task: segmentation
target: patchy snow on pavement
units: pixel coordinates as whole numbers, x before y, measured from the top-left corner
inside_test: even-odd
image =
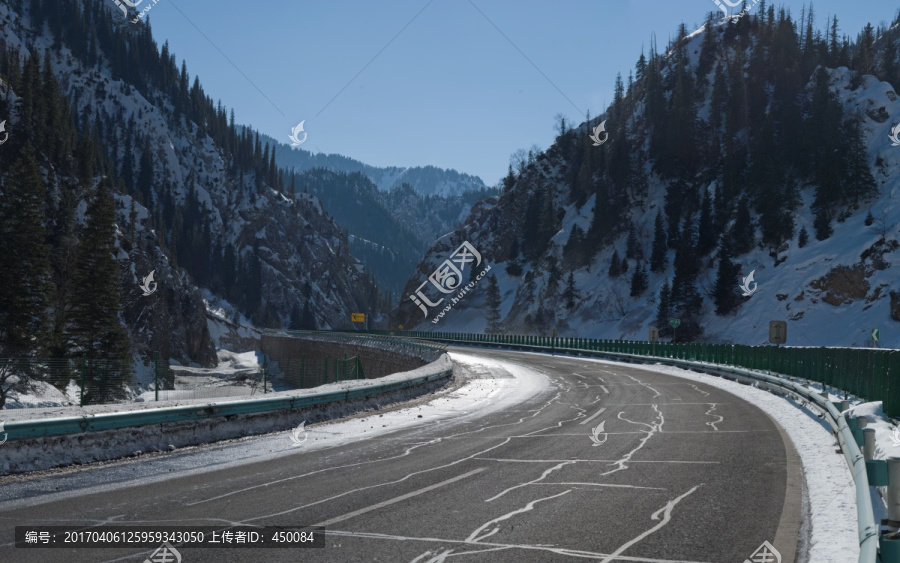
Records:
[[[624,364],[633,368],[650,370],[703,383],[726,391],[759,407],[779,424],[790,438],[801,459],[805,482],[804,487],[809,500],[809,545],[799,562],[820,563],[848,563],[857,561],[859,556],[855,486],[852,475],[846,464],[844,456],[836,454],[837,443],[826,421],[818,418],[818,412],[800,405],[791,399],[778,396],[760,389],[718,377],[669,366],[645,364]],[[609,365],[622,366],[619,362],[591,359],[590,361]]]

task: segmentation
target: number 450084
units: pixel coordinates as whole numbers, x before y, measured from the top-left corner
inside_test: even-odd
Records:
[[[297,531],[278,531],[273,534],[272,541],[279,543],[299,543],[314,542],[314,536],[313,532]]]

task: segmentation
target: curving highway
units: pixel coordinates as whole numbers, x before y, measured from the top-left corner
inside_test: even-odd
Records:
[[[259,457],[247,453],[255,448],[272,452],[274,437],[253,438],[227,445],[163,455],[150,462],[120,462],[44,474],[37,478],[0,479],[0,560],[20,562],[145,561],[152,551],[131,548],[28,550],[11,548],[13,526],[27,523],[49,525],[81,524],[323,526],[328,530],[325,549],[182,549],[182,563],[243,561],[278,562],[556,562],[584,560],[659,563],[686,562],[744,562],[766,540],[780,551],[783,563],[794,563],[801,520],[801,478],[796,453],[777,425],[760,409],[717,388],[631,366],[570,357],[452,347],[450,352],[483,357],[508,367],[503,381],[482,382],[497,387],[483,404],[374,432],[377,421],[391,419],[391,413],[369,414],[373,436],[328,446],[329,423],[308,428],[307,444]]]

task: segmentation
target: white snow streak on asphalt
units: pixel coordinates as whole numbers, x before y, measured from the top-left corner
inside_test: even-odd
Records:
[[[701,393],[706,396],[709,396],[709,392],[707,392],[698,388],[696,385],[691,385],[692,388],[700,393]]]
[[[846,563],[858,560],[859,554],[856,514],[855,484],[843,456],[835,454],[836,443],[830,432],[807,410],[802,410],[786,399],[756,388],[717,377],[668,366],[646,365],[640,367],[628,366],[634,369],[645,369],[694,381],[724,390],[757,406],[772,417],[785,431],[793,443],[801,459],[805,481],[805,488],[809,496],[811,535],[807,561],[814,563]],[[610,361],[593,359],[588,361],[609,365],[621,365]]]
[[[630,547],[667,525],[671,518],[671,514],[673,509],[680,501],[694,492],[702,484],[694,487],[673,500],[668,502],[666,506],[651,515],[651,520],[658,520],[662,512],[663,518],[660,523],[647,530],[621,546],[607,557],[603,559],[602,563],[608,563],[615,559]]]
[[[501,527],[496,526],[489,532],[479,535],[483,531],[490,526],[509,519],[516,515],[533,510],[534,506],[538,503],[560,497],[572,491],[570,489],[554,495],[530,501],[525,507],[511,511],[499,517],[489,521],[484,524],[471,533],[466,539],[466,541],[473,542],[478,542],[499,532]]]
[[[705,424],[712,427],[715,432],[719,430],[716,425],[724,420],[724,417],[720,415],[712,415],[713,411],[717,408],[717,403],[710,403],[711,407],[705,414],[709,416],[715,416],[719,420],[708,422]]]
[[[664,423],[664,417],[657,405],[653,404],[653,409],[657,414],[657,423],[653,424],[649,424],[640,422],[635,422],[622,417],[623,411],[618,414],[619,419],[632,424],[645,426],[649,429],[636,447],[627,453],[619,460],[612,465],[618,466],[614,469],[600,474],[597,476],[605,476],[628,468],[627,464],[635,453],[640,450],[653,435],[661,431]]]

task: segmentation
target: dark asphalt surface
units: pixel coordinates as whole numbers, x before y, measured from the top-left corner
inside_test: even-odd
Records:
[[[743,563],[764,540],[773,543],[785,503],[788,457],[781,433],[762,410],[716,388],[630,366],[615,366],[573,358],[465,348],[460,351],[533,367],[548,376],[551,387],[514,408],[414,427],[333,448],[298,452],[272,459],[172,477],[152,484],[122,480],[114,465],[83,470],[74,475],[43,476],[40,484],[19,481],[0,484],[0,500],[33,495],[40,501],[29,506],[0,501],[0,562],[58,562],[145,561],[153,550],[137,548],[28,550],[11,547],[14,525],[209,525],[308,526],[324,523],[328,529],[325,549],[180,549],[183,562],[342,562],[371,561],[417,563],[450,561],[507,562],[606,561]],[[108,490],[83,492],[78,488],[88,475],[93,483],[122,481]],[[63,499],[56,489],[69,491]]]

